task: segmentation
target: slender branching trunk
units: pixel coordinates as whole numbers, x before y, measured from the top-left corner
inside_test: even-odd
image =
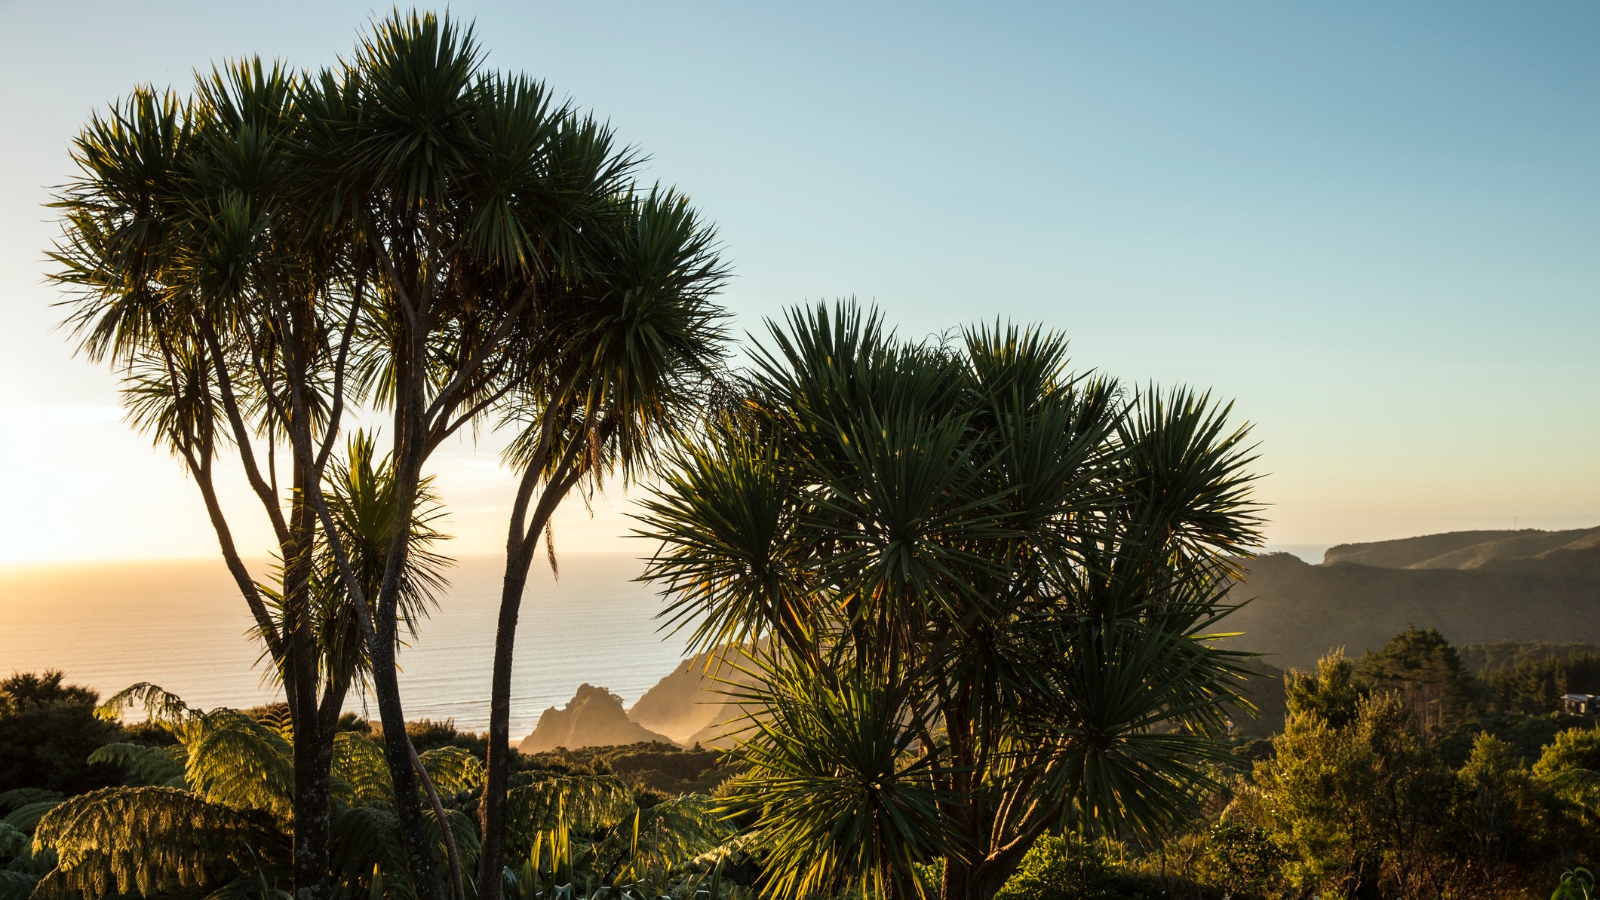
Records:
[[[515,752],[510,745],[511,681],[517,627],[523,595],[540,534],[548,527],[551,514],[576,484],[583,471],[579,461],[582,442],[574,441],[564,452],[529,518],[527,510],[551,449],[555,410],[547,410],[540,446],[524,472],[513,510],[508,536],[506,564],[497,627],[491,689],[491,713],[486,780],[480,815],[481,837],[478,900],[500,900],[503,882],[501,872],[505,864],[506,810],[510,756]]]
[[[385,754],[394,788],[397,815],[400,821],[407,864],[419,900],[444,900],[433,859],[431,842],[421,803],[420,788],[400,695],[396,654],[399,592],[409,553],[408,528],[396,528],[390,545],[383,582],[375,606],[375,642],[369,647],[373,684],[383,729]],[[421,432],[423,387],[421,342],[409,326],[401,338],[415,350],[398,361],[399,377],[395,414],[395,522],[411,521],[425,453]]]
[[[505,865],[506,795],[508,789],[511,748],[509,729],[511,681],[515,636],[520,610],[520,599],[525,589],[527,574],[531,565],[531,551],[525,559],[518,559],[509,551],[496,630],[491,690],[491,716],[488,745],[486,781],[480,819],[482,838],[480,849],[478,884],[478,900],[500,900],[503,880],[500,874]]]

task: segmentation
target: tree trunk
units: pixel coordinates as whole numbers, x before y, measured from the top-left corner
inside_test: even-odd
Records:
[[[946,856],[940,895],[941,900],[971,900],[970,881],[971,867],[957,859]]]
[[[282,675],[293,727],[295,832],[294,837],[293,887],[295,900],[324,900],[331,895],[329,806],[332,733],[323,727],[319,713],[318,695],[320,659],[313,630],[309,599],[311,537],[315,528],[308,505],[303,502],[306,472],[296,467],[294,486],[296,496],[290,517],[290,542],[282,547],[285,642],[288,646],[287,663]]]
[[[384,738],[385,754],[394,788],[396,810],[400,823],[407,864],[416,895],[423,900],[444,900],[444,895],[436,873],[426,819],[422,808],[419,785],[411,759],[411,749],[399,693],[392,625],[379,635],[378,646],[372,648],[373,686],[377,698]]]
[[[374,645],[368,648],[372,667],[372,687],[377,699],[384,736],[385,754],[392,781],[407,863],[417,900],[444,900],[445,895],[434,865],[431,842],[421,802],[419,783],[412,762],[412,747],[408,737],[398,683],[396,658],[398,597],[409,554],[409,528],[397,526],[391,539],[381,588],[373,606]],[[398,388],[394,413],[395,443],[393,454],[396,505],[394,513],[396,523],[411,522],[425,456],[422,412],[424,391],[420,363],[424,356],[418,336],[405,332],[401,339],[410,346],[398,361]]]
[[[531,562],[531,554],[519,551],[508,555],[496,634],[491,691],[491,717],[488,740],[487,775],[481,810],[481,827],[482,837],[478,883],[478,900],[500,900],[503,886],[502,870],[505,864],[505,829],[509,763],[512,750],[509,737],[511,682],[515,635],[523,592]]]
[[[294,754],[295,789],[293,802],[294,814],[293,894],[296,900],[325,900],[331,896],[330,812],[332,743],[330,734],[325,734],[315,714],[301,717],[295,729]]]

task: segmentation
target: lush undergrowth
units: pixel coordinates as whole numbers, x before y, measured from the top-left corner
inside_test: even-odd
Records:
[[[1198,818],[1155,839],[1084,835],[1069,828],[1038,839],[996,900],[1350,897],[1544,897],[1567,874],[1600,858],[1600,722],[1538,706],[1520,713],[1534,675],[1549,686],[1552,660],[1522,660],[1486,683],[1518,686],[1515,691],[1485,690],[1485,681],[1463,672],[1452,648],[1436,633],[1411,630],[1356,661],[1330,654],[1314,672],[1286,676],[1287,725],[1269,740],[1236,739]],[[95,716],[95,693],[48,673],[16,675],[0,683],[0,899],[133,895],[196,899],[224,887],[235,893],[248,866],[223,854],[185,876],[164,879],[132,865],[124,880],[108,866],[102,892],[85,872],[66,879],[59,872],[78,847],[48,815],[116,787],[189,791],[201,805],[190,812],[194,822],[242,829],[226,810],[257,810],[260,836],[292,834],[292,822],[270,823],[283,789],[260,779],[226,785],[206,766],[204,733],[237,732],[271,745],[287,716],[279,706],[212,712],[183,724],[122,723]],[[606,896],[607,886],[641,884],[651,875],[668,897],[709,889],[713,874],[718,897],[754,895],[763,861],[739,853],[740,833],[752,817],[722,819],[716,795],[745,769],[738,755],[658,743],[517,754],[513,778],[523,815],[511,844],[523,862],[508,875],[519,900],[537,900],[559,883],[575,885],[575,896]],[[441,786],[464,860],[471,864],[486,739],[442,721],[410,723],[407,733]],[[372,723],[346,714],[340,747],[356,747],[368,765],[336,760],[351,821],[383,822],[382,772]],[[345,893],[409,896],[402,879],[374,877],[349,876]],[[938,864],[921,868],[927,890],[938,894]],[[273,859],[253,861],[270,875]]]

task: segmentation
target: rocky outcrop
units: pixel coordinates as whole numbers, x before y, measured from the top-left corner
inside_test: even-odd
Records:
[[[690,747],[698,743],[706,747],[724,747],[731,744],[724,736],[729,722],[742,715],[737,706],[728,703],[726,692],[751,681],[746,671],[753,666],[743,653],[726,657],[726,651],[720,650],[701,654],[682,663],[641,697],[628,713],[629,718],[640,725],[666,734],[682,746]]]
[[[561,747],[572,749],[594,746],[627,745],[645,742],[672,743],[668,736],[648,729],[630,720],[624,710],[621,698],[602,687],[597,687],[584,683],[563,709],[549,708],[541,715],[533,732],[519,744],[519,750],[528,753],[544,752]]]

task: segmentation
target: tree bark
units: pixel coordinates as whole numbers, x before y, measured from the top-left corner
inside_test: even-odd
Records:
[[[381,613],[377,623],[380,630],[378,644],[370,650],[373,666],[373,688],[377,697],[384,737],[385,754],[394,787],[396,810],[400,823],[407,864],[416,894],[422,900],[445,900],[437,876],[417,779],[411,758],[412,748],[408,735],[398,686],[393,624],[386,627]],[[391,557],[390,568],[404,564]],[[386,617],[392,623],[393,614]]]
[[[304,724],[311,733],[303,735],[301,725],[296,726],[294,748],[294,769],[295,775],[293,884],[295,900],[324,900],[330,896],[330,796],[332,744],[325,736],[314,715]]]
[[[554,418],[547,418],[540,448],[522,475],[508,530],[506,565],[497,627],[491,689],[491,706],[486,783],[480,810],[481,832],[478,900],[499,900],[502,894],[505,839],[505,815],[511,750],[509,736],[511,682],[515,637],[524,589],[539,535],[547,525],[551,515],[582,474],[583,467],[576,465],[578,444],[567,447],[528,518],[528,507],[549,449]],[[555,415],[547,409],[546,417]]]
[[[491,690],[491,717],[488,742],[486,779],[480,819],[482,838],[480,849],[478,884],[478,900],[501,900],[503,882],[502,871],[505,865],[506,798],[509,778],[510,743],[509,730],[511,682],[515,635],[520,613],[520,603],[531,564],[531,553],[522,552],[519,547],[519,558],[508,555],[496,633]]]
[[[409,554],[409,528],[395,528],[386,561],[384,577],[375,605],[374,626],[376,640],[368,650],[372,665],[372,684],[378,703],[384,738],[385,754],[395,793],[396,812],[400,823],[407,864],[418,900],[444,900],[444,890],[437,876],[409,740],[398,683],[396,654],[398,597]],[[401,336],[412,352],[399,359],[396,397],[394,465],[396,506],[394,512],[396,523],[411,522],[425,454],[422,447],[423,429],[419,413],[424,391],[421,368],[423,353],[418,336],[408,331]]]

